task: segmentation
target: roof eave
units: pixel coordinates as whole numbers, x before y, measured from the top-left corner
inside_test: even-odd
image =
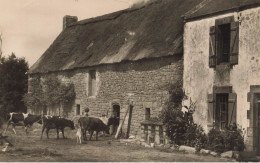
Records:
[[[49,70],[45,71],[33,71],[33,72],[29,70],[28,72],[28,76],[29,75],[46,74],[58,72],[71,71],[79,69],[83,69],[97,67],[105,65],[109,65],[118,64],[126,62],[137,62],[145,60],[153,60],[153,59],[155,60],[159,58],[167,57],[178,56],[183,54],[183,50],[182,52],[174,53],[171,55],[167,55],[158,57],[144,58],[136,60],[132,61],[134,60],[128,60],[128,59],[120,61],[121,62],[107,63],[102,63],[94,65],[88,66],[81,66],[83,67],[78,66],[71,68],[66,69],[62,69],[50,71]]]
[[[183,15],[182,17],[184,20],[184,22],[189,22],[198,20],[207,18],[219,15],[228,13],[233,12],[238,12],[249,9],[259,7],[260,5],[260,4],[258,1],[257,3],[246,5],[236,7],[225,10],[218,11],[213,13],[206,14],[192,17],[193,16],[189,16]]]

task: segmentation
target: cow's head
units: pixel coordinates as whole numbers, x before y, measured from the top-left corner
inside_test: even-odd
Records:
[[[120,121],[119,117],[111,116],[108,120],[108,125],[110,126],[111,125],[115,125],[115,126],[119,125],[119,119]]]
[[[106,134],[110,134],[109,129],[109,125],[106,126],[104,132],[105,130]]]
[[[69,126],[71,129],[75,129],[74,122],[70,120],[69,121]]]
[[[108,118],[108,122],[107,125],[109,126],[114,124],[114,117],[110,116],[112,117]]]

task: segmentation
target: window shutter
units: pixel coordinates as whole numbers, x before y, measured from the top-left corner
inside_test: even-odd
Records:
[[[233,65],[238,64],[238,60],[239,44],[239,22],[233,22],[231,23],[231,27],[230,44],[230,64]]]
[[[216,30],[215,26],[211,26],[210,28],[210,32],[209,36],[210,34],[209,43],[209,66],[210,68],[214,68],[216,65]]]
[[[208,112],[207,123],[208,131],[212,129],[214,125],[214,98],[213,94],[208,94],[208,100],[207,98],[208,106]]]
[[[233,125],[231,124],[236,123],[236,103],[237,95],[234,93],[229,93],[228,106],[228,125]]]

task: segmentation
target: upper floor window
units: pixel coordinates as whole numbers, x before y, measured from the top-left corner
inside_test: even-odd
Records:
[[[219,40],[218,38],[219,44],[217,45],[219,45],[218,49],[219,51],[219,55],[217,59],[218,63],[219,64],[227,62],[229,62],[230,54],[230,23],[227,24],[219,25],[219,30],[218,34]]]
[[[96,91],[96,70],[90,70],[89,73],[89,96],[94,96]]]
[[[239,40],[239,22],[234,22],[234,17],[232,16],[233,17],[228,17],[220,19],[216,19],[215,26],[210,27],[209,51],[209,67],[217,67],[215,66],[221,64],[225,63],[229,63],[231,65],[239,64],[238,63],[238,52],[239,44],[238,46]]]

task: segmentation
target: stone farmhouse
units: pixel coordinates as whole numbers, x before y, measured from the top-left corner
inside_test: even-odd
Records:
[[[63,116],[70,118],[81,115],[87,106],[90,110],[89,115],[98,116],[115,113],[122,120],[127,109],[130,107],[129,113],[122,128],[125,133],[141,136],[141,122],[158,115],[168,97],[168,91],[164,87],[182,80],[183,76],[183,19],[181,16],[188,12],[195,6],[201,2],[201,0],[190,0],[186,1],[174,0],[157,0],[143,6],[128,9],[102,16],[94,18],[78,21],[76,16],[65,16],[63,20],[63,30],[47,50],[29,70],[29,88],[30,86],[30,79],[37,77],[43,78],[50,77],[58,77],[63,83],[70,82],[74,84],[76,96],[75,100],[67,111]],[[58,114],[50,108],[46,108],[45,113],[54,115]],[[38,111],[43,112],[40,108]]]
[[[227,125],[235,123],[242,129],[244,128],[247,150],[256,152],[259,156],[260,152],[260,59],[260,37],[257,36],[260,34],[260,0],[207,0],[191,12],[184,14],[185,23],[184,30],[184,88],[187,94],[197,105],[197,109],[195,113],[195,121],[209,131],[211,128],[222,129]]]

